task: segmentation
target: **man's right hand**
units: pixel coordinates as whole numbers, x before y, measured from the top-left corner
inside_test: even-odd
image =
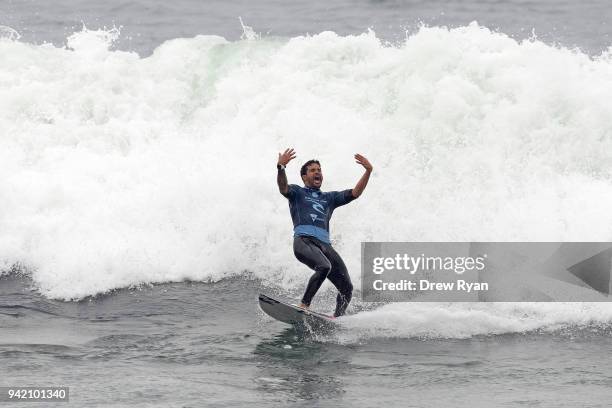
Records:
[[[293,148],[288,148],[281,154],[280,152],[278,155],[278,160],[277,165],[287,166],[288,163],[296,157],[296,154]]]

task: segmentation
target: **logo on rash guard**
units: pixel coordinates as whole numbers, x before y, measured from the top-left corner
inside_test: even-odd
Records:
[[[318,203],[313,203],[312,206],[313,209],[321,214],[325,215],[325,208],[322,204]]]

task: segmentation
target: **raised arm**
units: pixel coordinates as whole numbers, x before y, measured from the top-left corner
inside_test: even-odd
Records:
[[[283,195],[287,195],[289,188],[288,183],[285,171],[287,164],[296,157],[295,151],[291,148],[284,150],[284,153],[279,153],[278,156],[277,167],[278,171],[277,178],[277,183],[279,188],[279,192]]]
[[[352,194],[354,198],[358,198],[363,192],[369,180],[370,175],[373,169],[373,168],[369,161],[365,157],[360,154],[355,154],[354,158],[358,164],[362,165],[365,169],[364,173],[359,180],[356,185],[352,190]]]

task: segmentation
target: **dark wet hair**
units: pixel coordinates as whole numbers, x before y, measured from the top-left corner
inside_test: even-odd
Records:
[[[312,160],[309,160],[305,163],[302,166],[300,170],[300,175],[302,176],[306,175],[308,166],[312,164],[318,164],[320,167],[320,163],[319,161],[315,159],[310,159]]]

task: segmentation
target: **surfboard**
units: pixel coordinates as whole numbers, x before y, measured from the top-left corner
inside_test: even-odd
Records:
[[[315,330],[324,329],[333,329],[337,324],[334,317],[308,310],[303,309],[291,304],[280,301],[263,294],[259,294],[259,306],[264,312],[275,319],[284,323],[290,324],[298,328],[303,328]]]

